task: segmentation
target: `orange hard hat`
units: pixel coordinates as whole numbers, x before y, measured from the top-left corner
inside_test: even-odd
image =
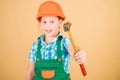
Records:
[[[36,18],[39,22],[41,18],[41,17],[46,16],[57,16],[61,18],[63,21],[65,18],[65,17],[61,7],[59,4],[53,1],[47,1],[43,3],[42,3],[39,8],[38,11]]]

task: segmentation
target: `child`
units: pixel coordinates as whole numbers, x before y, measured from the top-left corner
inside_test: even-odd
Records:
[[[44,33],[44,34],[39,37],[37,41],[33,43],[29,54],[29,59],[27,75],[27,80],[72,80],[70,79],[69,68],[69,64],[70,56],[74,58],[78,63],[79,64],[84,63],[86,60],[86,56],[84,51],[83,50],[79,50],[75,55],[73,55],[74,53],[74,49],[73,51],[72,45],[69,39],[70,38],[63,37],[59,30],[63,20],[65,19],[65,17],[59,4],[55,2],[51,1],[47,1],[43,3],[42,3],[39,8],[36,19],[40,22],[40,26],[41,26]]]

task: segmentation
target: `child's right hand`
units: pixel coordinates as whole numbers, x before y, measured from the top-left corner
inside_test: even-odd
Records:
[[[74,57],[78,64],[81,64],[85,62],[86,60],[86,54],[84,50],[79,50],[78,52],[74,54]]]
[[[76,61],[77,61],[78,64],[81,64],[85,62],[86,60],[86,52],[83,50],[79,50],[78,52],[74,53],[75,52],[72,45],[69,45],[68,47],[68,51],[72,58]]]

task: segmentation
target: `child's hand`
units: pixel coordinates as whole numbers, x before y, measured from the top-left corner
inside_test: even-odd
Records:
[[[74,57],[78,64],[81,64],[85,62],[86,60],[86,55],[85,51],[81,50],[80,50],[76,53],[75,53]]]

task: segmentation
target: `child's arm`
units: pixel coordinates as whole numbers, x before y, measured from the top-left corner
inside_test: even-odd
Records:
[[[32,80],[33,76],[35,75],[34,70],[34,62],[29,61],[28,64],[28,68],[26,78],[26,80]]]

